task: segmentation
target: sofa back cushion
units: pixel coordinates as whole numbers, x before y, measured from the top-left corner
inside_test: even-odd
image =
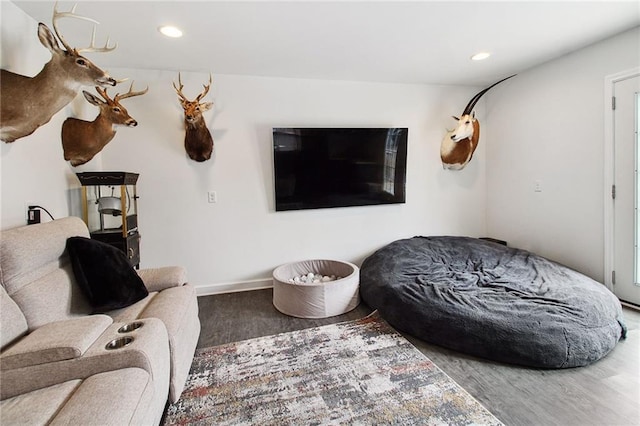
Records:
[[[2,286],[0,286],[0,321],[1,325],[0,332],[0,349],[2,349],[26,333],[28,329],[26,319],[17,305],[8,295]]]
[[[88,229],[82,220],[75,216],[54,221],[2,231],[0,238],[0,281],[7,293],[19,307],[26,319],[30,331],[50,322],[69,319],[79,315],[85,315],[91,312],[88,302],[76,284],[65,247],[67,238],[73,236],[89,236]]]

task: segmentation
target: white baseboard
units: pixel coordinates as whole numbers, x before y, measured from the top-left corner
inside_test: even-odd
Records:
[[[640,311],[640,305],[638,305],[631,303],[623,301],[620,301],[621,305],[622,305],[631,309],[633,309],[637,311]]]
[[[202,296],[237,292],[264,289],[273,287],[273,283],[272,278],[267,278],[263,279],[259,279],[239,282],[223,283],[200,286],[196,286],[196,290],[197,296]]]

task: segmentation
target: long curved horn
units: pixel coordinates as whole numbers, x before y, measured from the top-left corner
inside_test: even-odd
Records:
[[[506,80],[515,76],[517,74],[515,74],[508,77],[502,79],[488,87],[484,89],[475,95],[469,102],[465,108],[463,113],[461,114],[464,115],[470,114],[478,101],[485,93],[493,87]]]

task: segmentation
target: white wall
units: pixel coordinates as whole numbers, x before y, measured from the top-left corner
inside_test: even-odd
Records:
[[[116,140],[103,151],[102,159],[105,169],[137,171],[141,176],[139,181],[142,255],[146,267],[178,262],[187,266],[192,280],[201,285],[261,279],[269,276],[275,266],[290,261],[311,258],[338,258],[358,263],[375,249],[394,239],[422,234],[484,234],[484,149],[463,173],[443,172],[439,158],[439,144],[446,125],[451,125],[443,111],[456,111],[473,95],[473,90],[456,88],[215,75],[211,95],[216,109],[208,115],[215,142],[214,159],[200,164],[187,159],[183,146],[182,113],[170,81],[177,79],[175,73],[163,71],[112,70],[151,87],[148,94],[131,103],[129,110],[141,124],[137,129],[122,129]],[[271,128],[281,126],[372,126],[409,127],[407,203],[403,205],[359,207],[276,213],[274,207]],[[194,97],[208,77],[204,73],[182,73],[186,97]],[[217,191],[218,203],[209,205],[206,194],[209,189]]]
[[[371,252],[394,239],[422,234],[485,235],[485,147],[489,138],[485,134],[471,164],[461,172],[442,171],[438,149],[446,127],[454,126],[449,116],[458,112],[479,88],[286,79],[223,75],[216,75],[209,97],[215,102],[214,110],[206,114],[215,140],[214,158],[202,164],[188,160],[183,147],[182,112],[171,84],[176,73],[164,71],[109,69],[114,78],[130,77],[138,88],[149,85],[149,94],[122,102],[139,123],[138,128],[123,128],[97,158],[76,170],[63,161],[59,129],[66,116],[81,113],[82,118],[90,118],[91,108],[80,98],[35,133],[10,145],[2,143],[2,229],[24,224],[24,202],[30,200],[46,206],[58,217],[79,212],[75,171],[118,170],[141,173],[138,185],[142,268],[178,263],[187,267],[191,282],[205,291],[208,286],[268,279],[273,268],[284,262],[310,258],[337,258],[359,263]],[[275,213],[274,208],[271,128],[277,126],[378,126],[409,127],[407,204],[361,207]],[[32,55],[31,68],[46,61],[48,53],[37,43],[35,25],[10,3],[2,2],[2,67],[12,69],[17,42],[5,43],[5,34],[17,34],[32,41],[25,53]],[[183,72],[184,93],[190,98],[198,93],[209,74]],[[208,204],[206,194],[210,189],[218,192],[218,204]],[[484,119],[484,105],[478,104],[479,118]],[[19,26],[9,25],[15,19],[26,22]],[[92,59],[101,64],[97,53]]]
[[[491,92],[487,95],[488,114],[491,124],[487,146],[487,230],[489,235],[508,240],[511,245],[528,249],[571,266],[602,282],[604,271],[604,225],[603,221],[604,179],[604,76],[638,66],[640,62],[640,29],[632,30],[522,73],[503,85],[502,90]],[[542,192],[534,192],[535,181],[541,181]]]
[[[59,133],[67,108],[54,116],[50,122],[30,136],[9,144],[0,141],[0,174],[1,224],[3,229],[26,224],[26,204],[31,203],[42,205],[56,217],[68,216],[71,207],[77,205],[76,191],[69,191],[70,183],[77,181],[71,169],[63,160]],[[38,73],[50,58],[50,53],[37,39],[37,23],[12,3],[1,1],[0,56],[0,67],[24,75],[33,76]],[[43,211],[42,221],[50,220]]]

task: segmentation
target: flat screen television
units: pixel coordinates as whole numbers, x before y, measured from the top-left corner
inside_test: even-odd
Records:
[[[273,128],[274,169],[275,175],[275,209],[279,211],[405,203],[408,128]]]

